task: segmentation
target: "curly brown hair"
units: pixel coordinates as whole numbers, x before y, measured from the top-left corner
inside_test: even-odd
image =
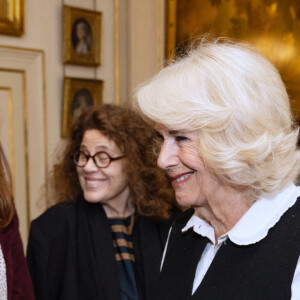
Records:
[[[53,197],[56,203],[68,200],[75,201],[82,192],[78,178],[75,165],[71,158],[74,153],[78,151],[85,131],[92,129],[98,129],[102,134],[114,141],[127,158],[125,167],[128,175],[132,201],[138,214],[146,216],[155,216],[161,218],[168,218],[170,211],[175,204],[174,192],[164,171],[159,169],[156,164],[156,159],[152,149],[152,143],[156,135],[154,129],[136,114],[128,108],[106,104],[99,106],[94,106],[83,113],[72,126],[70,135],[60,163],[56,167],[55,171],[52,177],[54,180]]]
[[[14,206],[11,185],[11,178],[9,166],[7,161],[2,147],[0,143],[0,228],[4,228],[8,226],[10,223],[12,219],[15,212],[15,210]]]

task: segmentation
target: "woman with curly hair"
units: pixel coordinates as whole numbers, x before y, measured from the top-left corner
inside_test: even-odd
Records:
[[[28,246],[27,258],[37,299],[102,299],[111,300],[144,299],[152,300],[159,273],[160,262],[170,224],[170,215],[174,210],[173,192],[164,173],[156,167],[156,161],[151,145],[156,136],[153,129],[132,112],[126,109],[111,105],[103,105],[91,108],[82,114],[74,124],[60,164],[52,178],[55,186],[53,190],[57,204],[50,208],[41,216],[32,222]]]
[[[21,299],[28,300],[34,299],[32,285],[25,258],[19,230],[19,221],[15,210],[11,188],[11,179],[9,167],[2,147],[0,143],[0,299],[15,300]]]

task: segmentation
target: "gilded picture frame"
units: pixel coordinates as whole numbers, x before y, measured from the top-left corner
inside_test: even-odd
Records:
[[[300,119],[300,5],[300,1],[296,0],[279,0],[275,1],[261,0],[251,0],[247,1],[241,0],[166,0],[166,45],[165,52],[166,58],[171,60],[185,52],[188,46],[204,35],[208,34],[218,37],[218,36],[229,37],[239,40],[249,42],[255,46],[277,67],[284,82],[291,100],[292,109],[297,119]]]
[[[64,139],[69,135],[70,129],[75,120],[79,117],[79,115],[83,112],[89,107],[100,104],[102,103],[103,93],[103,88],[104,84],[102,80],[96,80],[76,78],[69,77],[65,77],[63,84],[63,92],[62,115],[62,122],[61,135]]]
[[[24,32],[24,0],[0,0],[0,34],[10,35],[15,36],[20,36],[25,33]]]
[[[63,8],[63,64],[70,64],[90,66],[97,66],[101,64],[101,35],[102,13],[90,10],[64,5]]]

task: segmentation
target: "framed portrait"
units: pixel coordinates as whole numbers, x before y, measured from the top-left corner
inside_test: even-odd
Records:
[[[62,117],[62,125],[61,136],[64,138],[68,136],[71,127],[75,120],[88,108],[95,105],[102,103],[103,85],[103,81],[101,80],[80,79],[78,78],[65,77],[63,84],[63,94]]]
[[[3,34],[17,36],[21,36],[24,32],[24,0],[0,0],[0,34]]]
[[[233,38],[239,40],[249,42],[258,48],[264,55],[268,59],[276,66],[287,88],[291,101],[292,110],[298,119],[300,119],[300,17],[300,0],[279,0],[275,1],[257,0],[166,0],[167,7],[166,42],[166,57],[172,59],[178,55],[184,53],[188,46],[205,34],[209,34],[216,37],[220,36]]]
[[[97,66],[101,64],[101,33],[102,13],[65,5],[63,7],[63,63],[67,64],[71,64],[91,66]]]

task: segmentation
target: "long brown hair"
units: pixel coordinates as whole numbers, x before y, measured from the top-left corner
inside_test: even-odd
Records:
[[[82,192],[78,179],[75,165],[70,157],[79,149],[85,131],[92,129],[96,129],[109,138],[114,141],[127,158],[127,163],[125,167],[128,175],[131,194],[131,198],[138,214],[163,218],[168,218],[170,209],[175,205],[174,193],[164,171],[160,170],[156,164],[156,158],[153,153],[152,146],[153,141],[156,137],[154,129],[133,112],[127,108],[106,104],[107,105],[96,106],[89,109],[81,115],[71,129],[71,133],[61,159],[52,177],[54,184],[52,200],[56,203],[68,200],[75,201]]]
[[[15,212],[12,194],[11,183],[11,176],[9,166],[2,147],[0,142],[0,228],[4,228],[9,225],[12,219]]]

